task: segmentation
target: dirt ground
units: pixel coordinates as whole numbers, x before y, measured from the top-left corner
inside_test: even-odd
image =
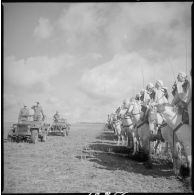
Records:
[[[56,136],[48,136],[48,140],[44,143],[39,141],[37,144],[4,142],[4,193],[60,193],[105,192],[191,192],[188,186],[183,182],[175,178],[169,161],[162,159],[153,158],[153,169],[147,169],[143,166],[143,162],[134,160],[127,156],[128,151],[126,147],[117,146],[112,132],[108,130],[104,129],[104,124],[76,124],[71,126],[70,133],[68,137]]]

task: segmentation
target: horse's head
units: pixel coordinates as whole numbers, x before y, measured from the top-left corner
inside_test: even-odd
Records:
[[[157,111],[155,107],[150,106],[149,110],[148,111],[148,119],[149,123],[154,123],[157,119]]]

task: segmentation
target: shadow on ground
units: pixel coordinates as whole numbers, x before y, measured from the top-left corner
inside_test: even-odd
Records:
[[[96,137],[97,141],[93,142],[84,148],[83,147],[82,156],[77,156],[75,157],[81,159],[86,159],[91,162],[94,162],[94,166],[95,166],[101,169],[114,170],[121,170],[129,172],[133,172],[137,174],[149,175],[155,177],[166,177],[168,178],[175,175],[174,174],[172,168],[172,163],[165,158],[160,158],[160,159],[154,156],[152,158],[152,165],[153,163],[152,169],[148,169],[143,165],[144,163],[144,158],[140,157],[140,155],[137,155],[133,158],[131,154],[133,152],[128,148],[124,146],[118,146],[116,145],[116,141],[113,141],[115,137],[115,136],[112,131],[104,131],[100,136]]]

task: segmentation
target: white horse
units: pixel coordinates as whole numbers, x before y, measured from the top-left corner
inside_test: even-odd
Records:
[[[143,112],[141,110],[141,105],[137,102],[135,101],[131,103],[129,107],[128,112],[131,117],[132,124],[131,129],[131,131],[133,139],[133,155],[135,155],[139,150],[140,145],[139,141],[139,137],[137,133],[137,129],[136,126],[141,120],[142,115],[143,117]]]
[[[167,153],[168,151],[168,142],[162,139],[161,141],[160,133],[159,133],[164,121],[163,117],[156,111],[156,107],[151,107],[149,111],[149,116],[148,120],[149,124],[149,128],[152,132],[154,135],[158,135],[159,139],[158,139],[152,143],[154,143],[153,150],[154,148],[154,152],[155,154],[159,153],[162,153],[162,142],[165,142],[165,148],[164,152]],[[157,150],[158,146],[159,148],[158,153]]]
[[[160,112],[163,117],[165,121],[168,125],[173,131],[173,146],[177,148],[175,149],[178,149],[177,153],[179,158],[177,158],[175,159],[176,165],[178,169],[183,165],[185,167],[187,166],[190,170],[190,178],[191,176],[191,164],[192,160],[191,147],[191,138],[192,134],[191,133],[192,129],[190,125],[188,124],[183,124],[182,121],[182,115],[179,113],[178,113],[177,109],[169,104],[163,104],[155,106],[157,107],[157,111]],[[178,140],[175,139],[177,136]]]
[[[108,127],[109,129],[113,130],[114,134],[117,135],[117,134],[114,127],[115,121],[113,121],[118,119],[114,116],[117,114],[112,114],[114,113],[110,114],[109,118]]]
[[[153,133],[152,133],[154,122],[154,120],[158,121],[160,119],[159,114],[160,113],[155,112],[151,107],[147,112],[144,121],[143,121],[138,125],[137,126],[137,134],[139,138],[140,142],[141,149],[143,153],[146,158],[148,167],[151,167],[152,165],[150,154],[150,142],[155,140],[154,139],[154,137],[157,141],[159,138],[160,137],[155,137]],[[159,127],[161,128],[161,130],[162,138],[167,142],[169,143],[172,154],[172,156],[175,156],[175,153],[173,145],[173,130],[167,125]],[[178,140],[177,135],[176,134],[175,139],[177,142]],[[175,165],[175,163],[173,164]],[[173,166],[175,167],[177,166]]]
[[[134,136],[133,129],[134,131],[134,126],[133,126],[134,124],[130,116],[129,109],[129,105],[125,105],[121,106],[119,111],[118,113],[121,118],[122,124],[121,123],[121,128],[123,132],[124,138],[125,139],[127,140],[127,146],[131,148],[134,148]]]
[[[120,144],[122,140],[122,146],[124,143],[124,135],[121,128],[121,122],[120,118],[116,115],[114,115],[113,127],[115,132],[115,135],[117,135],[117,145],[121,145]]]

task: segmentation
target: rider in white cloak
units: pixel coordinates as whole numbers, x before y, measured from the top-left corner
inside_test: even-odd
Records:
[[[163,81],[159,80],[157,80],[155,86],[155,92],[154,101],[157,105],[158,104],[168,103],[168,93],[166,88],[164,87],[163,86]]]
[[[189,122],[188,114],[188,103],[190,103],[189,99],[190,93],[190,83],[187,78],[187,75],[183,72],[179,72],[177,78],[177,80],[174,84],[172,88],[173,89],[172,93],[174,97],[171,104],[172,104],[172,106],[176,105],[179,109],[179,111],[183,113],[183,118],[184,122],[185,120]]]

